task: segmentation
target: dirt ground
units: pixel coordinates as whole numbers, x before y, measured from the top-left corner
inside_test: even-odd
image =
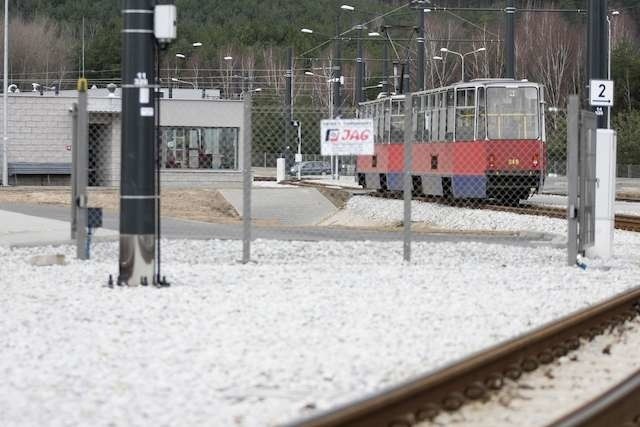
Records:
[[[161,195],[161,213],[163,217],[167,217],[216,223],[226,223],[239,221],[239,215],[235,210],[217,190],[209,189],[164,189]],[[12,187],[8,188],[0,188],[0,203],[17,203],[40,204],[63,206],[70,206],[71,200],[70,188],[62,187]],[[119,208],[119,189],[97,189],[89,188],[88,200],[90,207],[102,207],[105,211],[117,212]]]

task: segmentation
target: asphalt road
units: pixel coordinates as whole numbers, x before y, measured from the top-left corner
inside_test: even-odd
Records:
[[[278,227],[272,226],[266,227],[253,225],[252,230],[252,239],[289,240],[318,241],[328,240],[345,241],[402,241],[403,237],[402,230],[397,231],[352,229],[348,228],[310,226],[306,227]],[[242,224],[215,224],[196,221],[181,220],[170,218],[163,218],[161,224],[162,237],[170,239],[217,239],[242,240]],[[412,238],[416,241],[451,242],[466,241],[476,241],[499,244],[522,245],[537,245],[550,242],[550,237],[540,234],[504,236],[481,234],[430,233],[420,232],[414,232]],[[11,204],[5,203],[0,205],[0,209],[34,216],[63,221],[69,221],[69,207],[29,204]],[[117,213],[103,212],[103,226],[107,229],[118,231],[119,227],[119,217]]]

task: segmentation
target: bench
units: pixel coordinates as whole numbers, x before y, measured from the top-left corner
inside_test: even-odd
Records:
[[[8,177],[14,177],[14,184],[18,186],[18,175],[45,176],[47,177],[47,183],[50,184],[50,175],[71,175],[72,171],[72,163],[33,162],[9,162],[7,171],[8,173]]]

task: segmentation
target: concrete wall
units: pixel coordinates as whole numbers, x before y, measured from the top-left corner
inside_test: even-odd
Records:
[[[54,162],[67,163],[71,162],[72,118],[69,108],[72,104],[69,99],[57,97],[15,96],[8,96],[8,161],[13,162]],[[0,104],[0,115],[4,114],[1,102]]]
[[[70,163],[72,159],[71,151],[72,139],[72,117],[70,108],[77,99],[75,91],[63,92],[58,96],[28,93],[10,94],[8,101],[8,162]],[[241,187],[241,171],[243,162],[241,145],[244,137],[243,109],[243,101],[192,99],[161,99],[161,126],[239,127],[239,171],[219,170],[161,170],[163,186],[219,186],[224,188]],[[101,185],[110,186],[119,186],[121,155],[121,128],[120,113],[121,103],[119,98],[93,97],[90,89],[89,107],[90,115],[89,122],[106,124],[108,135],[103,136],[100,153],[99,178]],[[25,177],[17,182],[47,183],[53,181],[47,178],[34,177],[30,179]],[[59,176],[53,180],[57,184],[62,183]],[[0,102],[0,115],[2,115],[2,106]],[[68,176],[63,182],[68,183]]]

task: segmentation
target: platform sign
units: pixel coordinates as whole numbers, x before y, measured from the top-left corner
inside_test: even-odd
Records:
[[[321,121],[321,153],[324,156],[337,155],[374,155],[374,132],[372,119],[330,119]]]
[[[590,106],[613,106],[614,90],[614,82],[611,80],[590,80]]]

